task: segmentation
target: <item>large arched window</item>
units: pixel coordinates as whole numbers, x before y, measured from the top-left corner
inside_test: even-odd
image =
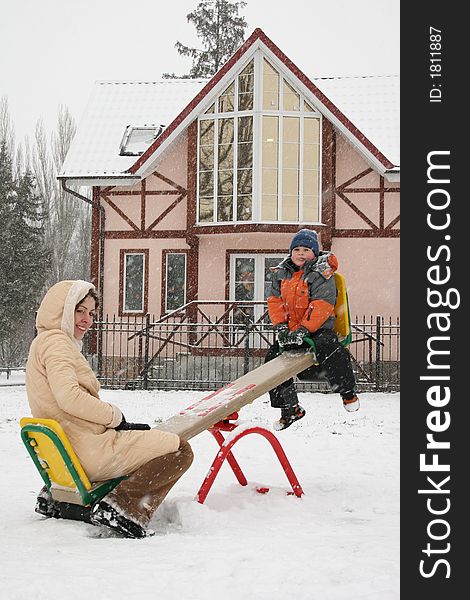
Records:
[[[203,224],[249,222],[318,223],[320,219],[320,163],[321,123],[320,116],[282,74],[258,52],[199,119],[198,138],[198,223]]]

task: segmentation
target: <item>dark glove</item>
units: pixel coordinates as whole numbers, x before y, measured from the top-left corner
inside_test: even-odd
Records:
[[[289,329],[287,323],[280,323],[273,327],[278,341],[280,345],[284,345],[288,343],[287,341],[289,334]]]
[[[120,424],[117,428],[114,428],[118,431],[131,430],[149,430],[151,429],[150,425],[143,423],[135,423],[125,422],[124,424]]]
[[[124,416],[125,415],[123,415],[121,423],[116,427],[115,428],[116,431],[137,430],[150,430],[151,428],[148,424],[138,423],[133,423],[127,422]]]
[[[286,344],[291,345],[302,345],[305,337],[311,335],[308,329],[302,326],[296,330],[289,332]]]

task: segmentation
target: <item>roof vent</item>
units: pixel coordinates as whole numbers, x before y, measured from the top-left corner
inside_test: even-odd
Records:
[[[165,125],[154,125],[134,126],[128,125],[124,133],[120,146],[120,150],[119,154],[122,156],[140,156],[165,129]]]

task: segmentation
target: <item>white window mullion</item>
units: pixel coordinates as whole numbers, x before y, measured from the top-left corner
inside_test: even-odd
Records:
[[[279,121],[278,144],[279,145],[278,164],[278,221],[283,223],[282,212],[283,207],[282,190],[283,144],[283,133],[284,115],[286,114],[283,108],[284,104],[284,77],[280,71],[279,73],[279,109],[278,107]]]
[[[254,300],[258,300],[261,296],[260,297],[260,292],[262,284],[260,280],[261,278],[262,273],[260,268],[261,262],[261,258],[263,258],[259,255],[255,255],[255,281],[254,296]]]
[[[303,174],[304,162],[304,116],[302,113],[300,116],[300,136],[299,141],[300,145],[299,152],[299,163],[298,175],[299,179],[298,183],[299,187],[299,193],[298,197],[299,207],[299,221],[301,224],[304,220],[303,216],[304,214],[304,207],[303,188],[304,178]],[[303,101],[301,98],[301,108],[303,111]]]
[[[254,107],[253,116],[253,170],[252,179],[253,183],[252,192],[252,221],[259,222],[261,215],[261,204],[262,200],[261,196],[262,158],[262,120],[261,113],[263,88],[262,90],[263,66],[262,62],[263,56],[261,52],[257,51],[255,55],[254,68]]]
[[[233,144],[233,170],[232,183],[233,187],[232,198],[232,222],[237,222],[238,208],[237,170],[238,168],[238,124],[239,120],[238,116],[234,116],[234,124],[233,133],[234,137]],[[237,88],[237,84],[235,87]],[[238,76],[237,81],[238,83]]]
[[[237,172],[238,166],[238,133],[239,111],[239,74],[235,77],[234,84],[234,102],[233,125],[233,167],[232,184],[233,188],[232,195],[232,222],[237,222],[238,206]]]
[[[278,186],[278,221],[282,223],[282,171],[283,149],[283,114],[279,112],[278,125],[278,170],[277,174]]]
[[[261,142],[262,132],[262,120],[259,113],[255,112],[253,116],[253,162],[252,185],[252,221],[256,222],[260,220],[261,210],[261,178],[262,174],[261,170],[262,160],[262,146]]]
[[[235,297],[235,263],[237,255],[231,253],[230,258],[230,262],[229,285],[229,300],[233,300]]]
[[[217,224],[218,216],[217,198],[218,180],[218,128],[219,118],[215,115],[214,122],[214,180],[213,203],[213,222]]]

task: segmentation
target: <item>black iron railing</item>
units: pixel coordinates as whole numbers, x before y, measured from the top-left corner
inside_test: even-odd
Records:
[[[104,387],[132,389],[187,389],[210,390],[223,386],[263,363],[268,346],[274,341],[274,334],[267,315],[266,302],[197,301],[189,304],[156,320],[150,315],[131,317],[106,317],[96,323],[94,331],[87,337],[86,354]],[[376,317],[354,317],[352,325],[352,342],[349,348],[360,391],[397,391],[400,384],[400,328],[399,319]],[[311,382],[299,382],[298,390],[329,390],[326,381]]]

